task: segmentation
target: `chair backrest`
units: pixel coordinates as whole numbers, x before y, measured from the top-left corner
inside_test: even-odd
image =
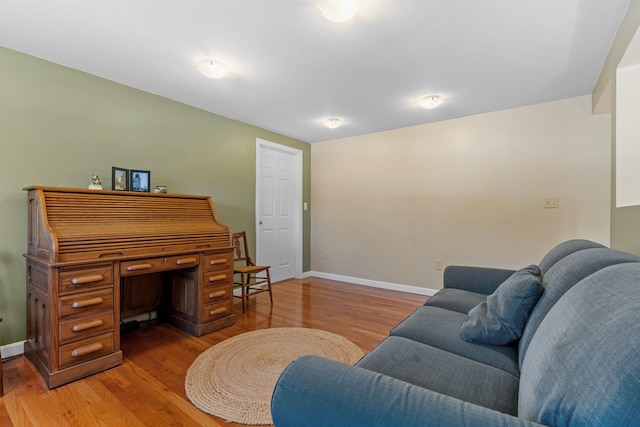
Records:
[[[247,241],[246,236],[246,231],[240,232],[234,232],[232,235],[232,244],[234,247],[234,264],[239,263],[244,264],[248,266],[255,265],[250,256],[248,249]]]

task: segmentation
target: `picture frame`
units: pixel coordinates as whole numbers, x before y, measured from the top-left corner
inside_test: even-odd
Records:
[[[146,170],[137,170],[131,169],[129,172],[129,190],[137,192],[150,192],[151,185],[150,178],[150,171]]]
[[[112,167],[112,189],[116,191],[129,191],[129,170],[124,168],[116,167]]]

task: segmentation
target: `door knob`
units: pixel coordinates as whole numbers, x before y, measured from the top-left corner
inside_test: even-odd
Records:
[[[263,222],[261,219],[259,222],[259,225],[262,225],[263,223]]]

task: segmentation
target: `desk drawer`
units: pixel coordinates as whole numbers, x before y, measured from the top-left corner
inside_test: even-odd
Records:
[[[203,293],[203,304],[208,304],[220,302],[226,302],[232,300],[232,286],[228,285],[222,286],[209,286],[204,288]]]
[[[98,336],[74,342],[69,344],[59,346],[59,364],[61,368],[85,362],[114,352],[114,335],[112,331]]]
[[[231,301],[224,302],[213,304],[203,305],[203,322],[209,322],[232,314],[232,305]]]
[[[210,271],[223,270],[232,270],[233,266],[233,253],[223,253],[221,254],[208,254],[204,256],[203,268],[206,272]]]
[[[92,312],[98,312],[106,309],[112,311],[113,309],[113,290],[110,289],[81,293],[65,296],[59,298],[59,305],[60,317],[71,316],[78,316],[87,315]]]
[[[193,267],[198,265],[200,260],[200,255],[197,253],[185,255],[153,258],[122,262],[120,265],[120,275],[123,276],[139,274],[145,274],[149,273],[175,269]]]
[[[113,264],[101,265],[70,269],[60,269],[59,277],[60,281],[59,289],[61,294],[71,292],[85,290],[98,287],[113,286]]]
[[[228,270],[226,271],[221,271],[205,272],[204,277],[204,281],[203,286],[207,287],[217,285],[231,285],[233,278],[232,271]]]
[[[99,312],[91,316],[65,319],[59,323],[59,327],[60,341],[61,343],[84,338],[104,332],[113,331],[113,310],[107,311]]]

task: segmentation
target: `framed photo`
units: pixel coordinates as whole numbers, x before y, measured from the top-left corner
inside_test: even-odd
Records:
[[[119,191],[125,191],[129,190],[129,173],[128,169],[117,167],[112,167],[112,189]]]
[[[143,192],[150,192],[150,171],[138,170],[133,170],[133,169],[129,171],[130,183],[129,187],[130,191]]]

